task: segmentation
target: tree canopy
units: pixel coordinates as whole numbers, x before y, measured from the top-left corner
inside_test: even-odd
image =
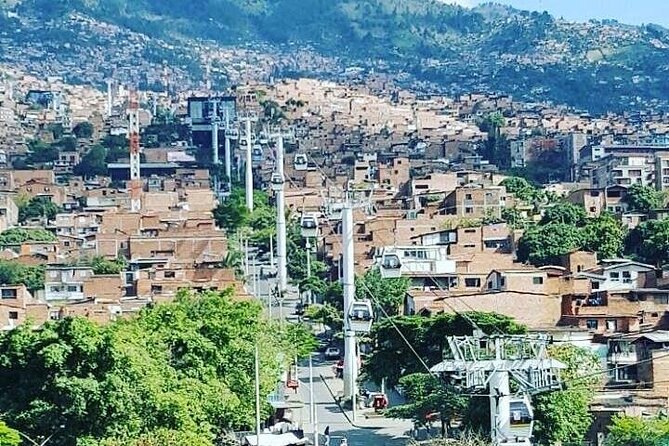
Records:
[[[52,232],[39,228],[10,228],[0,233],[0,246],[4,246],[15,245],[27,242],[48,242],[57,241],[57,237]]]
[[[587,250],[593,252],[597,252],[600,258],[610,258],[617,257],[623,254],[627,231],[617,219],[611,215],[606,213],[594,218],[588,218],[584,210],[580,207],[565,203],[561,203],[547,209],[540,223],[527,229],[518,243],[517,255],[519,260],[537,265],[544,265],[557,263],[559,257],[575,250]]]
[[[362,276],[358,276],[355,280],[356,298],[362,300],[371,300],[376,309],[378,319],[386,315],[391,316],[397,315],[405,297],[411,281],[407,277],[387,279],[382,278],[378,268],[371,268]],[[384,311],[378,310],[379,305]]]
[[[613,418],[612,423],[609,427],[609,434],[606,440],[606,446],[664,446],[669,443],[669,419],[665,417],[659,417],[645,418],[631,416],[619,415]]]
[[[390,386],[397,384],[402,376],[426,372],[424,364],[417,358],[416,353],[429,367],[442,361],[442,352],[446,344],[446,337],[454,335],[471,335],[473,331],[472,321],[486,333],[498,333],[520,334],[526,331],[525,327],[514,322],[512,318],[494,313],[475,312],[457,314],[440,314],[432,317],[412,316],[400,316],[382,320],[374,324],[370,337],[376,348],[363,366],[363,371],[368,378],[379,383],[384,377]],[[407,345],[407,341],[414,348],[415,353]],[[404,337],[400,336],[398,329]]]
[[[599,357],[592,351],[569,344],[559,344],[548,347],[550,356],[564,363],[568,367],[561,372],[561,377],[567,384],[566,390],[556,391],[538,395],[534,399],[536,425],[535,436],[540,444],[552,445],[560,442],[564,444],[582,442],[592,422],[589,407],[595,392],[601,381],[601,375],[596,374],[601,368]]]
[[[24,222],[27,220],[35,218],[43,218],[49,221],[53,220],[56,216],[57,213],[61,211],[60,207],[51,201],[50,197],[40,196],[30,198],[26,201],[20,201],[17,205],[19,210],[19,214],[18,218],[19,222]]]
[[[25,326],[0,334],[0,411],[7,423],[31,436],[44,435],[64,426],[51,443],[64,446],[167,445],[183,444],[211,446],[216,438],[231,430],[250,429],[254,424],[254,347],[260,348],[261,380],[261,402],[273,390],[285,365],[306,354],[314,347],[314,339],[302,325],[286,324],[279,328],[263,318],[261,305],[254,301],[234,301],[230,291],[221,293],[208,292],[200,294],[182,291],[173,303],[159,304],[141,311],[136,318],[101,326],[82,318],[70,318],[45,324],[39,332]],[[268,415],[269,406],[265,403],[263,414]]]
[[[82,139],[87,139],[92,137],[94,130],[93,126],[89,121],[85,121],[77,124],[72,130],[76,137]]]
[[[25,265],[18,262],[7,260],[0,260],[0,284],[17,285],[24,284],[29,291],[33,292],[44,288],[45,274],[45,265]]]
[[[74,167],[73,171],[75,175],[79,175],[88,178],[102,175],[106,175],[108,171],[107,166],[107,150],[103,145],[96,144],[91,147],[81,159],[79,163]]]
[[[653,188],[639,183],[635,183],[627,189],[626,194],[624,199],[628,205],[630,211],[633,211],[646,213],[654,209],[661,208],[664,204],[665,195],[664,193]]]
[[[669,262],[669,220],[649,220],[642,223],[630,232],[625,242],[627,251],[633,255],[640,261],[657,266],[661,266]]]

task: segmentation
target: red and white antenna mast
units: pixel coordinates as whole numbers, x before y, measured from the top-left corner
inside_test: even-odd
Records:
[[[141,209],[141,201],[142,183],[140,175],[140,138],[139,115],[139,108],[137,92],[134,90],[130,90],[129,95],[128,115],[129,119],[129,144],[130,166],[130,188],[131,212],[139,212]]]

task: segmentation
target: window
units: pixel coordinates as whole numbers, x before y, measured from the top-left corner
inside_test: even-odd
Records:
[[[623,283],[631,283],[632,281],[631,276],[631,272],[629,271],[623,271],[622,273]]]
[[[79,287],[76,285],[71,285],[67,286],[67,291],[70,292],[77,292],[79,291]]]
[[[619,281],[620,277],[620,273],[618,272],[611,272],[610,271],[609,276],[612,281]]]
[[[8,318],[11,320],[18,320],[18,312],[16,311],[10,311],[8,314]]]
[[[596,330],[598,327],[598,321],[595,319],[589,319],[587,320],[586,321],[586,325],[587,329],[592,330]]]
[[[49,319],[55,321],[60,319],[60,312],[58,311],[50,311],[49,314]]]
[[[162,286],[160,285],[152,285],[151,288],[151,293],[154,294],[162,294]]]
[[[583,265],[577,265],[577,272],[582,272],[583,270]]]
[[[473,213],[473,208],[471,207],[465,207],[465,212],[466,214],[470,214]]]
[[[17,297],[17,290],[12,288],[3,288],[1,292],[1,295],[2,299],[16,299]]]
[[[480,288],[481,284],[480,278],[465,278],[465,287],[472,288]]]
[[[471,229],[465,229],[464,232],[467,233],[476,233],[476,229],[473,229],[469,228]]]
[[[505,277],[500,277],[500,287],[505,287]]]
[[[474,244],[466,244],[465,243],[464,248],[476,248],[476,245]]]
[[[164,277],[167,278],[175,278],[175,271],[165,271],[164,273]]]
[[[465,197],[466,200],[472,200],[472,194],[466,194]]]
[[[544,283],[543,278],[544,277],[533,277],[533,285],[542,285]]]
[[[607,319],[606,322],[606,330],[610,332],[613,332],[617,330],[617,321],[613,319]]]
[[[599,289],[600,283],[595,281],[594,280],[591,284],[591,288],[594,290],[595,290]]]

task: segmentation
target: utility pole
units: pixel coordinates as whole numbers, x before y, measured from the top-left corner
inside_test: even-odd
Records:
[[[308,280],[311,276],[311,247],[310,238],[308,238],[307,237],[305,246],[307,253],[307,278]],[[307,290],[307,298],[306,300],[308,304],[312,304],[311,300],[312,296],[311,289]]]
[[[212,162],[215,166],[219,166],[219,156],[218,152],[219,144],[219,121],[217,105],[218,107],[217,100],[213,99],[209,102],[212,108],[211,115],[211,124],[212,132],[211,136],[212,152]]]
[[[309,370],[310,392],[310,420],[312,425],[313,433],[314,437],[313,442],[314,445],[319,445],[319,439],[317,410],[314,397],[312,356],[310,353],[309,360]]]
[[[256,343],[255,350],[255,393],[256,427],[256,436],[257,441],[255,445],[260,446],[261,444],[260,438],[261,430],[260,402],[260,375],[259,368],[260,370],[259,361],[259,349]]]
[[[287,287],[286,244],[285,196],[284,193],[284,156],[283,135],[279,134],[278,137],[276,151],[276,170],[272,179],[273,187],[276,193],[277,215],[277,253],[278,269],[277,273],[279,293],[279,300],[282,300]]]
[[[131,90],[129,94],[129,150],[130,160],[129,164],[130,170],[130,188],[131,212],[141,212],[141,202],[142,184],[140,172],[141,165],[140,160],[140,139],[139,116],[139,105],[136,91]]]
[[[356,395],[357,369],[356,336],[355,331],[351,329],[348,314],[350,308],[355,299],[354,266],[353,215],[350,197],[347,191],[347,195],[342,212],[342,236],[343,254],[342,258],[343,268],[342,284],[343,288],[344,310],[344,381],[344,394],[345,398],[350,398],[352,403],[352,413],[353,421],[355,421],[356,411]]]

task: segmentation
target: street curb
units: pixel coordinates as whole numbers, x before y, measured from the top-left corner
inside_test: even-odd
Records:
[[[330,394],[333,400],[337,405],[341,411],[344,416],[351,426],[361,429],[365,429],[372,430],[379,429],[382,427],[363,426],[353,422],[348,415],[334,394],[332,390],[328,384],[325,377],[321,374],[319,374],[320,378]]]

